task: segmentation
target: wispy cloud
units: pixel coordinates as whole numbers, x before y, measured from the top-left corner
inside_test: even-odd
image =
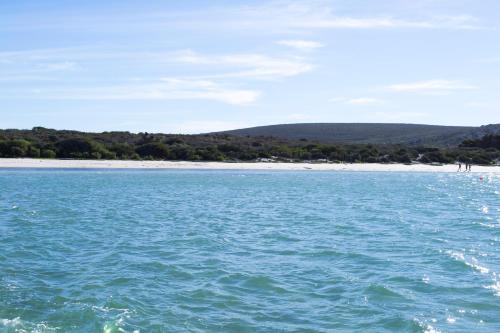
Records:
[[[359,97],[361,98],[356,98],[350,99],[346,101],[346,104],[363,106],[369,105],[380,104],[383,102],[380,100],[375,98],[365,97]]]
[[[52,90],[41,89],[40,93],[32,94],[33,98],[91,99],[160,99],[164,100],[183,99],[201,99],[212,100],[234,105],[244,105],[254,102],[262,93],[256,89],[238,88],[244,85],[251,85],[251,80],[276,80],[298,75],[311,71],[315,67],[302,57],[292,56],[279,56],[253,53],[203,54],[188,50],[174,51],[142,52],[111,50],[90,49],[53,49],[0,52],[0,59],[10,64],[1,65],[9,69],[8,78],[20,81],[61,80],[57,88],[55,83]],[[103,73],[92,67],[96,62],[107,61],[114,59],[105,70],[116,73],[116,66],[122,66],[133,61],[136,72],[140,68],[153,69],[166,73],[175,72],[175,79],[166,79],[155,83],[131,85],[125,82],[132,82],[135,76],[124,70],[111,78],[102,77]],[[85,74],[98,75],[98,88],[89,85],[90,83],[74,75],[56,76],[55,72],[66,73],[80,68],[80,62],[85,69]],[[0,78],[4,83],[9,80]],[[68,81],[73,77],[76,81]]]
[[[302,40],[283,40],[275,42],[277,43],[277,44],[294,48],[300,50],[304,50],[306,51],[319,48],[324,47],[324,44],[321,43],[316,41]]]
[[[445,94],[454,92],[458,91],[471,90],[475,90],[479,87],[472,85],[468,84],[461,81],[451,80],[445,80],[439,79],[437,80],[422,81],[407,83],[395,84],[387,86],[386,88],[391,91],[396,92],[420,93],[441,94]]]
[[[79,67],[79,62],[88,62],[92,63],[112,60],[110,67],[115,63],[134,61],[134,67],[145,65],[155,65],[159,68],[164,69],[177,63],[189,65],[189,68],[183,68],[189,72],[198,70],[192,65],[203,66],[210,73],[202,76],[209,77],[244,77],[258,79],[277,79],[297,75],[311,71],[315,67],[306,58],[297,56],[272,55],[257,53],[237,53],[215,54],[199,53],[190,49],[150,52],[143,52],[94,48],[69,48],[67,49],[39,49],[19,51],[0,52],[0,63],[10,67],[15,65],[38,71],[42,69],[55,71],[72,70]],[[145,62],[138,64],[139,60]]]
[[[215,82],[207,80],[196,80],[173,78],[164,78],[155,82],[149,82],[126,85],[104,86],[88,88],[87,87],[51,88],[37,89],[29,93],[22,94],[18,93],[19,97],[27,97],[43,99],[65,99],[88,100],[194,100],[198,99],[203,100],[211,100],[233,105],[246,105],[256,101],[260,95],[259,91],[227,88]]]
[[[153,11],[139,7],[134,13],[119,11],[115,10],[111,12],[96,12],[82,11],[76,18],[63,11],[56,12],[51,8],[46,8],[48,15],[31,16],[18,16],[18,21],[30,22],[30,24],[17,24],[11,19],[0,23],[0,30],[9,31],[49,30],[60,29],[75,31],[106,32],[106,33],[127,32],[163,31],[170,28],[190,30],[194,28],[201,29],[237,29],[251,31],[281,32],[296,29],[393,29],[401,28],[408,29],[478,29],[482,28],[478,18],[465,14],[448,16],[444,15],[423,17],[418,19],[389,14],[363,15],[355,15],[340,12],[332,1],[292,0],[282,0],[278,1],[267,1],[253,5],[243,5],[207,6],[199,10],[188,9],[184,10]]]
[[[67,71],[74,70],[78,67],[76,62],[64,61],[65,62],[46,63],[42,63],[37,66],[40,70],[47,71]]]
[[[297,21],[295,25],[306,28],[344,29],[373,29],[396,28],[419,29],[463,29],[468,30],[481,28],[476,24],[478,20],[470,16],[462,15],[460,16],[435,17],[424,20],[412,20],[390,17],[391,16],[381,17],[367,17],[363,18],[351,17],[343,17],[327,16],[321,19]]]
[[[0,78],[0,82],[4,83],[21,82],[25,82],[30,81],[28,82],[45,81],[53,81],[57,80],[53,77],[51,77],[46,75],[24,74],[11,74],[7,75],[1,75]]]
[[[381,104],[384,102],[381,100],[376,98],[368,97],[349,98],[341,97],[330,98],[330,102],[340,103],[348,105],[361,106],[368,106]]]
[[[301,74],[312,70],[314,66],[303,59],[299,57],[276,57],[260,54],[244,54],[212,55],[203,55],[186,49],[185,51],[179,52],[175,59],[180,62],[199,65],[207,65],[212,68],[221,69],[226,73],[220,73],[209,76],[214,77],[242,77],[258,79],[277,79]]]
[[[435,24],[429,21],[410,21],[388,17],[366,18],[344,17],[333,17],[317,20],[305,20],[295,23],[296,27],[311,28],[338,29],[369,29],[392,28],[436,28]]]
[[[232,7],[225,10],[232,11],[232,15],[240,18],[236,21],[231,20],[232,24],[240,25],[247,28],[251,27],[275,31],[294,29],[416,29],[436,29],[467,30],[483,28],[478,19],[469,15],[441,16],[430,16],[419,19],[399,17],[393,15],[355,16],[339,13],[331,3],[326,1],[271,1],[264,5],[248,6],[239,9]],[[224,24],[225,20],[221,20],[218,24]],[[222,17],[231,17],[229,14]]]

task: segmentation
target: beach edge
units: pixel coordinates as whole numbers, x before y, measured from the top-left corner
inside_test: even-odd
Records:
[[[458,166],[454,164],[437,165],[419,164],[391,164],[369,163],[354,163],[350,164],[336,163],[302,163],[266,162],[208,162],[186,161],[146,161],[124,160],[83,160],[61,159],[41,159],[19,158],[0,158],[0,168],[4,169],[9,168],[17,169],[24,168],[47,169],[178,169],[223,170],[266,170],[299,171],[359,171],[374,172],[378,171],[385,172],[457,172]],[[500,173],[500,166],[477,166],[473,165],[471,173]]]

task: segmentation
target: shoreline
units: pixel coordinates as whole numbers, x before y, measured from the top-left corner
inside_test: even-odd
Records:
[[[416,164],[409,165],[401,164],[359,163],[347,164],[325,163],[295,163],[273,162],[207,162],[185,161],[146,161],[124,160],[76,160],[15,158],[0,158],[0,169],[11,168],[59,169],[188,169],[211,170],[255,170],[310,171],[341,171],[390,172],[457,172],[458,166],[454,164],[438,165]],[[479,166],[473,165],[470,173],[500,173],[500,166]]]

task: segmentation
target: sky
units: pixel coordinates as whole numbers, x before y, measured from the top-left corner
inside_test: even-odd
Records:
[[[191,134],[271,124],[314,122],[390,122],[475,126],[500,122],[500,0],[309,0],[305,1],[171,0],[0,0],[0,128],[30,128],[35,126],[92,131],[112,131],[183,133]]]

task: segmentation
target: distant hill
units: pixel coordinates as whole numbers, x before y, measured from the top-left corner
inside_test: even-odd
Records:
[[[296,124],[286,124],[254,127],[221,132],[238,136],[261,136],[292,140],[303,140],[325,143],[360,143],[383,144],[429,145],[442,146],[456,146],[466,139],[477,139],[486,134],[500,133],[500,124],[487,125],[478,127],[466,126],[446,126],[411,124],[379,123],[300,123]]]

